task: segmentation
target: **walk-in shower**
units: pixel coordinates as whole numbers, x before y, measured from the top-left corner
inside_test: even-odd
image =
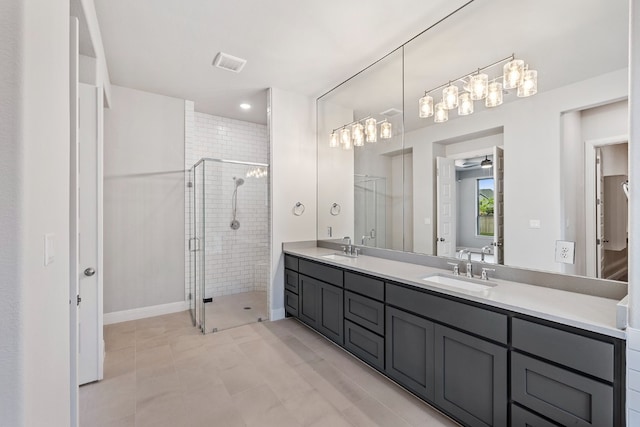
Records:
[[[197,162],[189,171],[188,197],[189,235],[189,265],[188,296],[193,322],[205,332],[213,332],[253,322],[268,320],[267,290],[269,279],[269,256],[270,252],[269,221],[268,164],[245,162],[231,160],[204,158]]]

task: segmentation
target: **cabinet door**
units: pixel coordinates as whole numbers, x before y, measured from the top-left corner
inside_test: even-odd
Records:
[[[439,325],[435,325],[435,400],[436,404],[469,426],[507,426],[507,349],[461,332]]]
[[[344,345],[348,350],[369,364],[380,370],[384,370],[384,338],[345,319],[344,330],[345,330]]]
[[[285,309],[287,313],[293,316],[298,317],[299,315],[298,310],[299,302],[298,304],[299,299],[298,295],[295,294],[285,289]]]
[[[340,345],[344,345],[343,334],[343,326],[344,322],[343,315],[343,289],[341,288],[320,282],[319,284],[318,305],[318,318],[317,329],[326,336]]]
[[[321,283],[316,280],[299,274],[299,289],[298,312],[298,317],[303,321],[313,327],[317,328],[319,317],[318,309],[319,293]]]
[[[516,405],[511,404],[511,427],[557,427],[557,424],[552,423],[522,408]]]
[[[345,291],[344,308],[346,318],[380,335],[384,335],[384,304],[369,298],[347,291]]]
[[[295,272],[287,269],[285,269],[285,289],[294,293],[297,294],[299,293],[298,288],[299,288],[298,281],[298,273]]]
[[[386,310],[385,335],[385,352],[386,366],[385,373],[410,390],[422,397],[434,401],[434,350],[433,346],[434,338],[434,324],[425,319],[388,306]]]

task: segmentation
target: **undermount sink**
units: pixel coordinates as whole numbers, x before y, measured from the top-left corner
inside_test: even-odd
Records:
[[[337,253],[331,253],[333,254],[322,255],[322,258],[328,259],[341,261],[353,259],[354,257],[349,256]]]
[[[486,291],[496,286],[496,284],[491,282],[475,279],[463,277],[457,277],[441,274],[436,274],[421,279],[432,284],[439,285],[443,287],[450,287],[462,289],[470,291]]]

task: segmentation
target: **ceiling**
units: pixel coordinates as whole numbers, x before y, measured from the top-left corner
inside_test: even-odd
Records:
[[[274,87],[315,98],[370,64],[467,2],[463,0],[399,0],[392,3],[381,0],[334,0],[312,1],[278,0],[263,1],[255,0],[95,0],[96,8],[112,83],[118,85],[194,101],[196,111],[263,124],[267,121],[267,88]],[[212,61],[219,51],[243,58],[248,61],[242,72],[238,74],[212,67]],[[253,106],[249,111],[240,110],[239,103],[248,102]]]

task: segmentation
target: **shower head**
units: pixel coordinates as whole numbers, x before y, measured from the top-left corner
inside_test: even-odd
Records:
[[[236,187],[238,187],[244,184],[244,179],[242,178],[235,178],[234,176],[233,180],[234,179]]]

